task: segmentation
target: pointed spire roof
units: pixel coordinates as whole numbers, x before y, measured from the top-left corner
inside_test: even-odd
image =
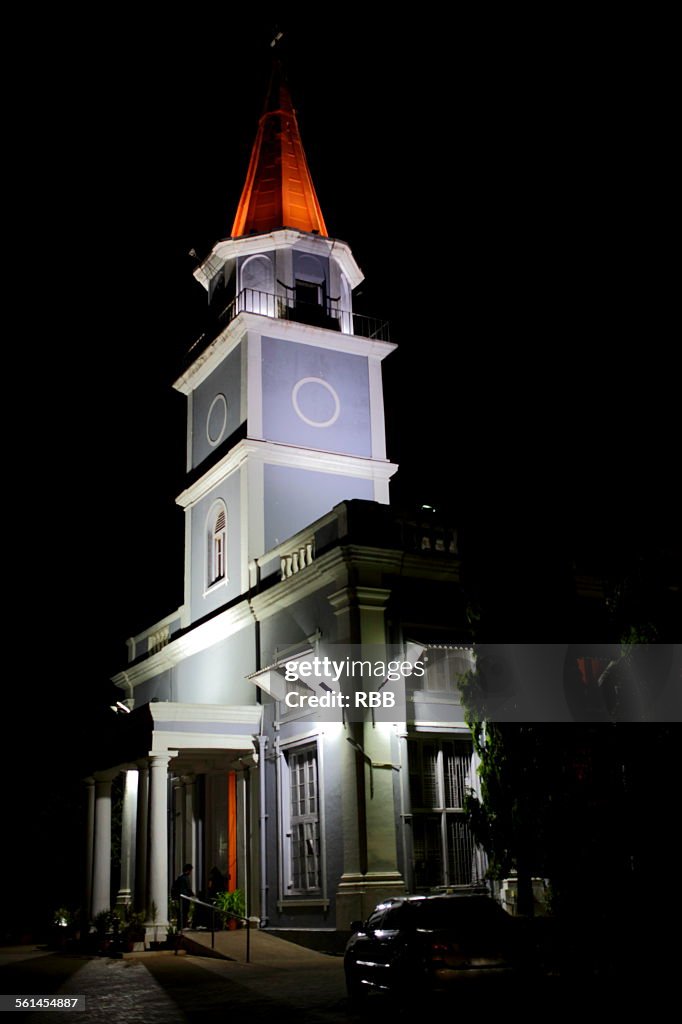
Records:
[[[245,183],[231,232],[232,238],[263,233],[287,227],[324,236],[328,234],[307,163],[291,98],[280,60],[275,60],[270,87],[254,144]]]

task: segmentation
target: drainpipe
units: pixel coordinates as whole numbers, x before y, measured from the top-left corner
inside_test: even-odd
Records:
[[[258,736],[259,756],[259,782],[260,786],[259,829],[260,863],[260,928],[266,927],[268,922],[267,911],[267,860],[266,829],[268,816],[266,810],[265,753],[268,738],[261,732]]]

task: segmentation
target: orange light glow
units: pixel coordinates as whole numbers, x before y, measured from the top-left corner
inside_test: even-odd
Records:
[[[228,826],[227,830],[228,840],[228,891],[233,892],[237,887],[237,800],[236,773],[232,770],[228,775]]]
[[[282,78],[281,68],[275,65],[268,96],[252,152],[245,183],[231,232],[231,238],[263,233],[287,227],[302,231],[328,236],[326,227],[307,163],[289,90]]]

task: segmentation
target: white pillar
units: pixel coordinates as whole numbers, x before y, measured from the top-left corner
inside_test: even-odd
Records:
[[[136,845],[136,832],[138,773],[136,769],[124,771],[124,783],[121,834],[121,863],[120,886],[116,901],[117,905],[129,905],[133,899],[135,868],[134,857]]]
[[[184,780],[176,776],[172,781],[172,816],[173,823],[172,840],[172,873],[175,878],[181,872],[186,859],[184,852],[184,831],[185,809]]]
[[[196,839],[195,816],[195,775],[183,776],[185,798],[184,813],[184,862],[188,862],[194,865],[193,878],[194,882],[193,889],[198,892],[199,880],[201,875],[196,862]]]
[[[95,773],[95,820],[94,837],[92,913],[93,919],[99,912],[110,909],[111,901],[110,887],[111,877],[111,783],[118,771]]]
[[[149,760],[150,766],[149,786],[150,793],[149,834],[149,905],[147,909],[147,925],[148,937],[153,941],[162,941],[166,939],[168,920],[169,879],[168,874],[168,768],[171,757],[169,753],[151,755]]]
[[[138,912],[146,912],[148,904],[147,882],[148,840],[149,767],[146,759],[138,762],[137,818],[136,841],[135,890],[135,907]]]
[[[94,850],[95,804],[95,780],[92,776],[84,780],[86,787],[86,847],[85,870],[85,879],[83,903],[83,917],[85,922],[91,921]]]

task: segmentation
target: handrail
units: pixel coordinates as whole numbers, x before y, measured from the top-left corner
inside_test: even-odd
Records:
[[[241,313],[252,313],[274,319],[283,319],[329,329],[368,339],[389,342],[389,322],[342,308],[339,299],[324,297],[320,303],[301,301],[293,295],[285,295],[280,292],[269,292],[244,287],[220,310],[212,313],[212,322],[189,348],[186,358],[193,358],[202,350]]]
[[[246,925],[246,957],[245,962],[250,964],[250,919],[241,916],[236,914],[231,911],[221,909],[198,898],[184,894],[180,894],[180,899],[184,899],[191,903],[205,907],[211,911],[211,948],[215,949],[215,914],[218,913],[224,916],[226,915],[239,921]],[[181,935],[183,931],[182,914],[179,929]]]

